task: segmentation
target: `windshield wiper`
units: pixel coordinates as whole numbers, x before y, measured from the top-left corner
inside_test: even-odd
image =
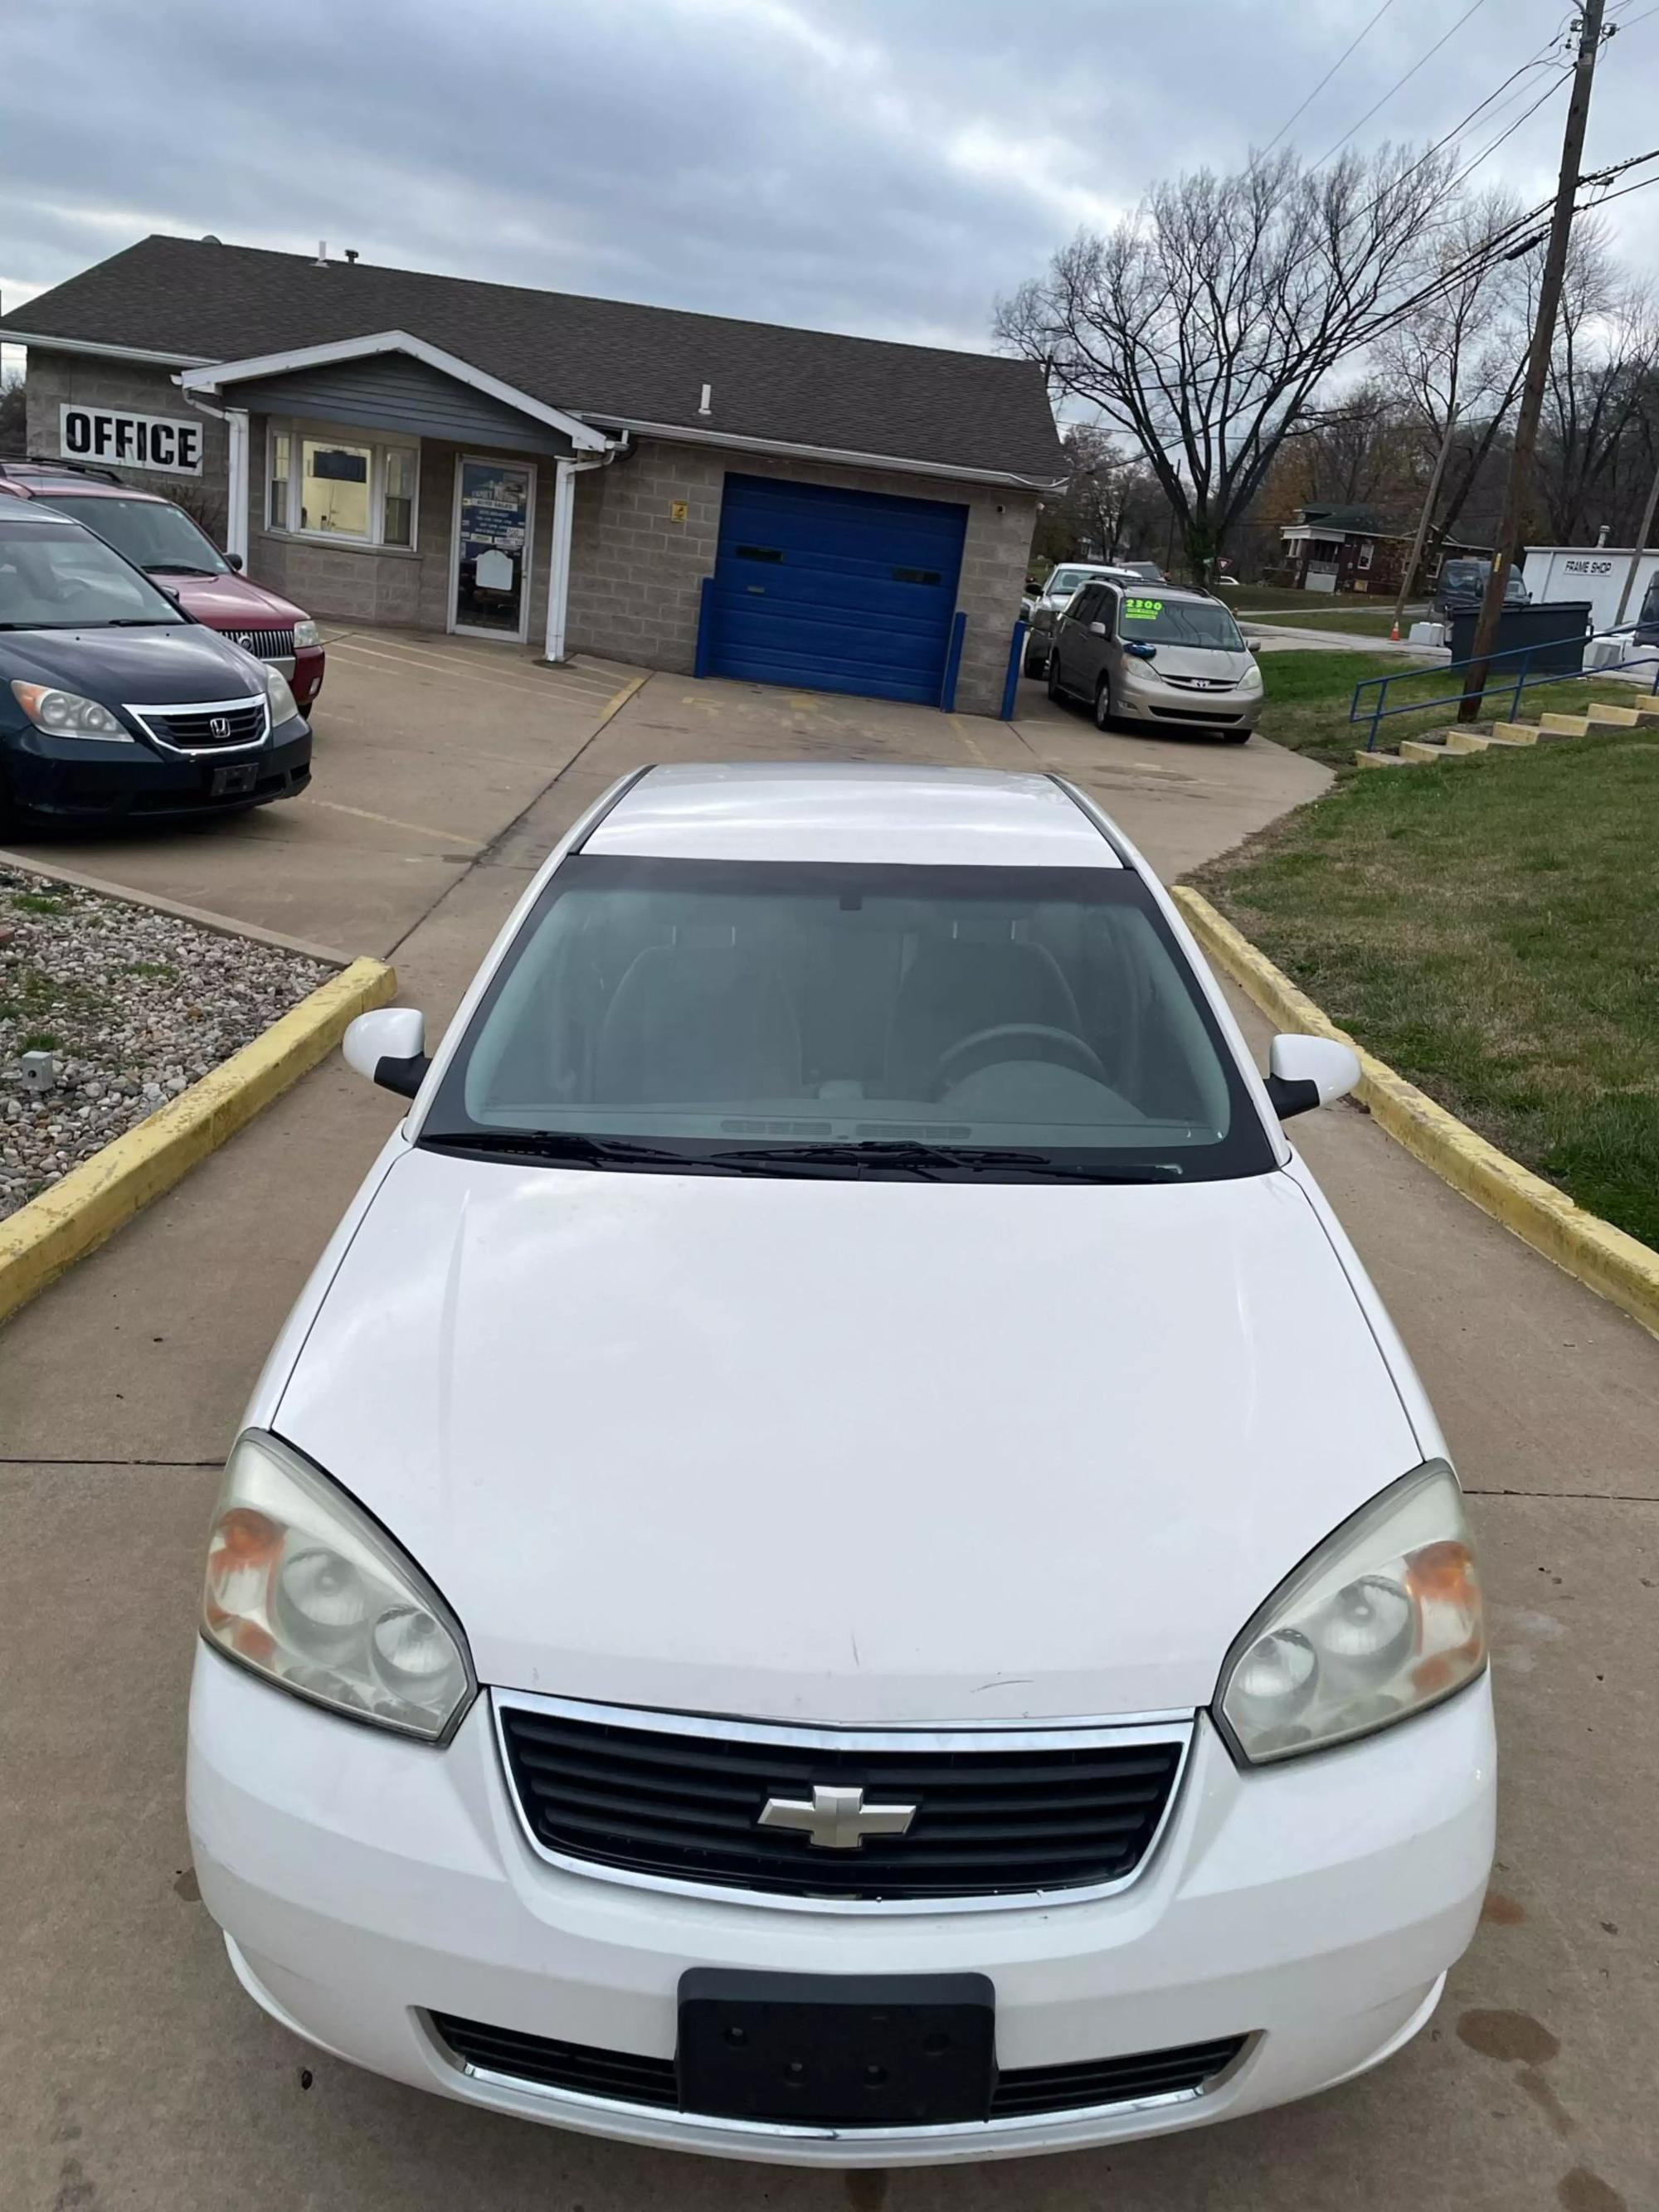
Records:
[[[948,1180],[1016,1170],[1023,1180],[1094,1183],[1149,1183],[1179,1178],[1184,1171],[1170,1162],[1085,1164],[1010,1147],[948,1147],[902,1141],[785,1142],[768,1146],[720,1146],[718,1151],[690,1152],[625,1136],[598,1137],[574,1133],[493,1130],[468,1133],[422,1133],[420,1144],[446,1150],[538,1158],[558,1164],[606,1169],[660,1168],[680,1173],[719,1173],[786,1177],[893,1173],[924,1180]]]
[[[119,617],[80,625],[85,627],[135,627],[173,626],[183,620],[181,617]]]
[[[581,1133],[536,1130],[422,1133],[420,1145],[453,1151],[538,1158],[573,1166],[624,1169],[632,1166],[661,1166],[683,1172],[704,1164],[670,1148],[625,1137],[602,1138]]]
[[[172,574],[196,576],[213,576],[218,574],[220,571],[198,565],[170,561],[144,564],[144,572],[150,574]]]

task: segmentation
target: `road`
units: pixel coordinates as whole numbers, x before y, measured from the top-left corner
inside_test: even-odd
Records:
[[[242,1997],[195,1891],[180,1807],[183,1712],[204,1525],[227,1440],[280,1318],[398,1108],[332,1061],[15,1321],[0,1340],[0,2209],[41,2212],[359,2211],[624,2212],[890,2205],[897,2212],[1144,2212],[1651,2211],[1659,2197],[1651,2054],[1659,2045],[1659,1888],[1650,1875],[1659,1772],[1650,1716],[1659,1689],[1659,1346],[1460,1201],[1350,1108],[1305,1118],[1295,1129],[1394,1311],[1440,1411],[1472,1498],[1495,1614],[1504,1765],[1498,1869],[1486,1921],[1429,2032],[1388,2068],[1313,2102],[1160,2143],[1014,2166],[839,2177],[679,2160],[493,2118],[383,2082],[301,2048]],[[792,757],[1044,764],[1078,776],[1168,874],[1193,866],[1322,788],[1324,770],[1272,747],[1106,736],[1024,684],[1015,725],[659,675],[630,693],[626,670],[545,675],[477,647],[358,635],[336,647],[321,716],[315,794],[233,826],[58,851],[72,865],[356,951],[395,956],[406,999],[442,1018],[519,890],[571,819],[620,772],[643,761]]]

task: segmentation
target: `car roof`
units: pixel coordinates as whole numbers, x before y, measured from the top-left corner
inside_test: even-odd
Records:
[[[39,496],[115,497],[159,504],[173,504],[163,496],[119,481],[57,466],[49,462],[12,461],[0,464],[0,489],[27,500]]]
[[[751,763],[653,767],[628,788],[580,848],[594,854],[762,861],[1121,868],[1124,864],[1109,838],[1061,784],[1045,775],[978,769],[846,763]]]

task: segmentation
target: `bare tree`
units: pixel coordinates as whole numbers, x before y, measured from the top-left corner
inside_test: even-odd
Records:
[[[1432,495],[1425,545],[1430,552],[1449,538],[1482,473],[1493,446],[1517,402],[1524,377],[1531,319],[1528,281],[1521,264],[1486,255],[1486,241],[1511,234],[1522,220],[1522,207],[1512,196],[1498,190],[1482,194],[1460,209],[1440,241],[1439,263],[1449,279],[1383,335],[1375,352],[1378,372],[1401,402],[1418,435],[1421,475]],[[1410,595],[1415,575],[1406,577],[1401,597]]]
[[[26,453],[26,399],[24,380],[20,374],[8,371],[0,380],[0,458],[21,457]]]
[[[1156,188],[1140,209],[1104,239],[1085,232],[1055,256],[1046,276],[1029,282],[997,308],[997,331],[1005,343],[1045,363],[1060,392],[1090,403],[1133,438],[1177,515],[1194,574],[1207,577],[1231,526],[1249,506],[1276,454],[1336,362],[1362,342],[1376,315],[1406,298],[1445,219],[1447,161],[1389,148],[1310,172],[1289,151],[1222,177],[1206,170]]]
[[[1592,222],[1580,225],[1570,256],[1547,386],[1540,448],[1539,490],[1545,524],[1555,543],[1569,544],[1590,534],[1598,512],[1610,523],[1615,492],[1613,466],[1628,432],[1643,422],[1659,356],[1659,331],[1651,293],[1624,275],[1611,254],[1604,229]]]

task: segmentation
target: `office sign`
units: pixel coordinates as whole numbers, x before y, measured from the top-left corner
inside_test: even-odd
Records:
[[[200,421],[162,417],[65,403],[60,407],[60,452],[64,458],[112,465],[126,465],[154,472],[199,477],[203,472],[203,425]]]

